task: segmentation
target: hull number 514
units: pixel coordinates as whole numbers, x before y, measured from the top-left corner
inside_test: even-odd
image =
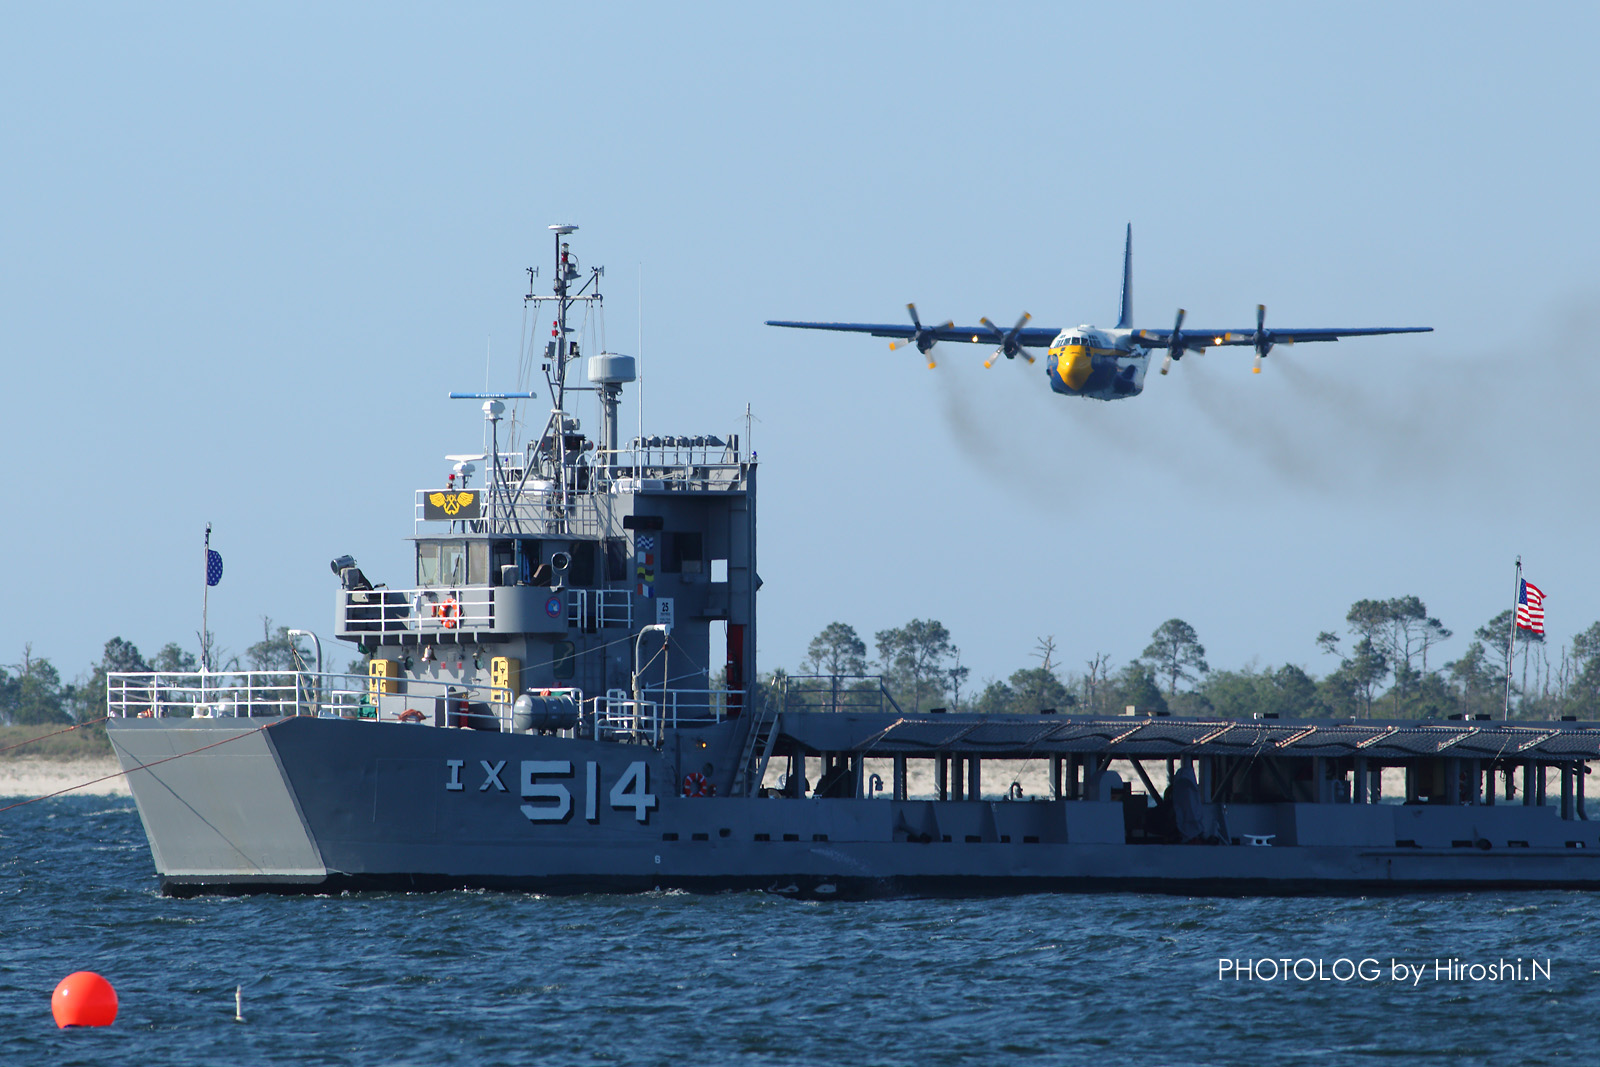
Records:
[[[532,822],[567,822],[574,813],[572,790],[561,780],[574,778],[574,763],[566,760],[525,760],[520,762],[519,791],[524,803],[519,810]],[[629,764],[609,790],[608,798],[612,810],[630,811],[638,822],[647,823],[649,811],[657,807],[657,797],[649,791],[647,762],[635,761]],[[584,765],[583,798],[583,818],[593,824],[599,820],[600,769],[597,762],[589,761]],[[500,777],[504,765],[482,761],[486,778],[480,790],[507,791]],[[446,791],[463,791],[461,776],[465,760],[447,760]]]

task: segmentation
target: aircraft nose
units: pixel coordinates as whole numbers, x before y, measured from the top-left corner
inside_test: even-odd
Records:
[[[1059,349],[1057,372],[1063,383],[1073,390],[1081,389],[1093,370],[1092,358],[1087,346],[1080,342],[1071,342]]]

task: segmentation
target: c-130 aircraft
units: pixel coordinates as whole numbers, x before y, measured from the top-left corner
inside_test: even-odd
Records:
[[[1108,329],[1086,325],[1064,328],[1027,326],[1031,316],[1025,312],[1008,332],[984,317],[979,327],[956,326],[952,320],[940,326],[923,326],[913,303],[907,305],[912,325],[767,320],[769,326],[854,332],[893,338],[891,350],[911,343],[927,358],[930,370],[936,365],[930,351],[938,341],[999,344],[983,365],[989,368],[1001,355],[1010,360],[1020,355],[1032,365],[1036,358],[1026,349],[1049,346],[1045,370],[1053,392],[1108,401],[1136,396],[1142,391],[1149,360],[1154,351],[1166,350],[1160,371],[1164,375],[1188,352],[1203,352],[1210,347],[1251,345],[1256,351],[1253,373],[1260,373],[1263,360],[1275,346],[1304,342],[1335,341],[1343,337],[1432,331],[1432,327],[1265,328],[1265,305],[1258,305],[1255,329],[1183,329],[1185,310],[1179,309],[1172,329],[1133,329],[1131,303],[1131,222],[1127,228],[1120,313],[1116,326]]]

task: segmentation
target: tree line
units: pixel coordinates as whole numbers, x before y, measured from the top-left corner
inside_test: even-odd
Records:
[[[758,697],[782,700],[792,674],[822,678],[808,689],[811,706],[862,707],[882,686],[905,711],[920,712],[936,707],[987,713],[1032,713],[1045,708],[1094,714],[1170,712],[1178,715],[1426,718],[1457,714],[1500,714],[1504,705],[1509,674],[1513,716],[1540,719],[1600,717],[1600,621],[1590,625],[1564,645],[1552,648],[1544,636],[1517,628],[1512,640],[1512,613],[1508,608],[1476,629],[1464,654],[1443,663],[1437,647],[1455,635],[1415,596],[1358,601],[1346,613],[1343,631],[1322,631],[1312,644],[1338,664],[1320,678],[1296,663],[1213,670],[1195,628],[1177,617],[1158,625],[1140,655],[1118,666],[1108,652],[1080,653],[1082,669],[1069,669],[1052,635],[1038,638],[1026,661],[1003,679],[989,677],[975,684],[948,629],[939,620],[919,619],[873,634],[873,656],[853,626],[833,621],[813,638],[798,669],[763,674]],[[64,724],[96,720],[105,715],[107,673],[149,671],[178,672],[198,670],[197,656],[171,641],[147,658],[132,642],[113,636],[97,661],[66,682],[53,664],[25,644],[20,662],[0,666],[0,724]],[[282,627],[263,616],[262,638],[239,655],[216,651],[217,670],[289,671],[305,660],[308,651]]]
[[[1551,649],[1544,635],[1512,627],[1512,611],[1503,611],[1475,630],[1465,653],[1450,661],[1439,655],[1439,646],[1455,635],[1416,596],[1404,596],[1383,600],[1359,599],[1347,611],[1342,630],[1321,631],[1311,644],[1338,664],[1320,677],[1298,663],[1213,670],[1196,629],[1180,618],[1162,622],[1140,655],[1118,666],[1109,653],[1095,651],[1081,657],[1082,669],[1068,669],[1052,635],[1039,638],[1022,666],[1003,679],[988,678],[974,685],[947,628],[938,620],[920,619],[873,634],[874,657],[854,627],[835,621],[816,634],[796,672],[780,669],[762,677],[768,700],[799,689],[811,706],[849,707],[852,694],[876,693],[874,674],[903,711],[920,712],[935,707],[984,713],[1032,713],[1046,708],[1090,714],[1117,714],[1132,706],[1141,714],[1213,715],[1235,719],[1274,715],[1285,718],[1441,718],[1453,714],[1500,716],[1506,703],[1508,675],[1512,716],[1539,719],[1600,717],[1600,622],[1594,623],[1563,646]],[[796,686],[796,675],[835,680],[833,686]]]
[[[105,716],[107,704],[107,675],[114,672],[191,672],[199,669],[198,658],[175,642],[166,643],[152,656],[146,657],[133,643],[117,636],[105,643],[100,660],[84,669],[68,683],[48,658],[34,656],[31,643],[24,646],[20,663],[0,666],[0,725],[28,725],[67,724],[97,720]],[[287,626],[274,627],[271,619],[263,616],[263,639],[249,646],[240,657],[212,645],[220,670],[291,671],[309,655],[298,638],[290,638]]]

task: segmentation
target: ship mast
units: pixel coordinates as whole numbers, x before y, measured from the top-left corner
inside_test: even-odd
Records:
[[[574,224],[555,224],[550,226],[555,242],[555,271],[553,296],[543,296],[532,292],[532,279],[537,273],[530,269],[530,289],[524,303],[555,302],[555,318],[552,324],[552,340],[547,344],[544,370],[553,405],[551,416],[539,445],[546,447],[554,466],[558,530],[563,533],[570,532],[571,499],[572,485],[567,443],[570,422],[565,407],[567,366],[581,354],[576,345],[568,339],[571,329],[568,325],[569,313],[576,304],[585,303],[600,306],[603,302],[598,280],[604,275],[604,267],[591,268],[587,279],[574,291],[572,285],[580,276],[578,262],[565,238],[579,228]]]

